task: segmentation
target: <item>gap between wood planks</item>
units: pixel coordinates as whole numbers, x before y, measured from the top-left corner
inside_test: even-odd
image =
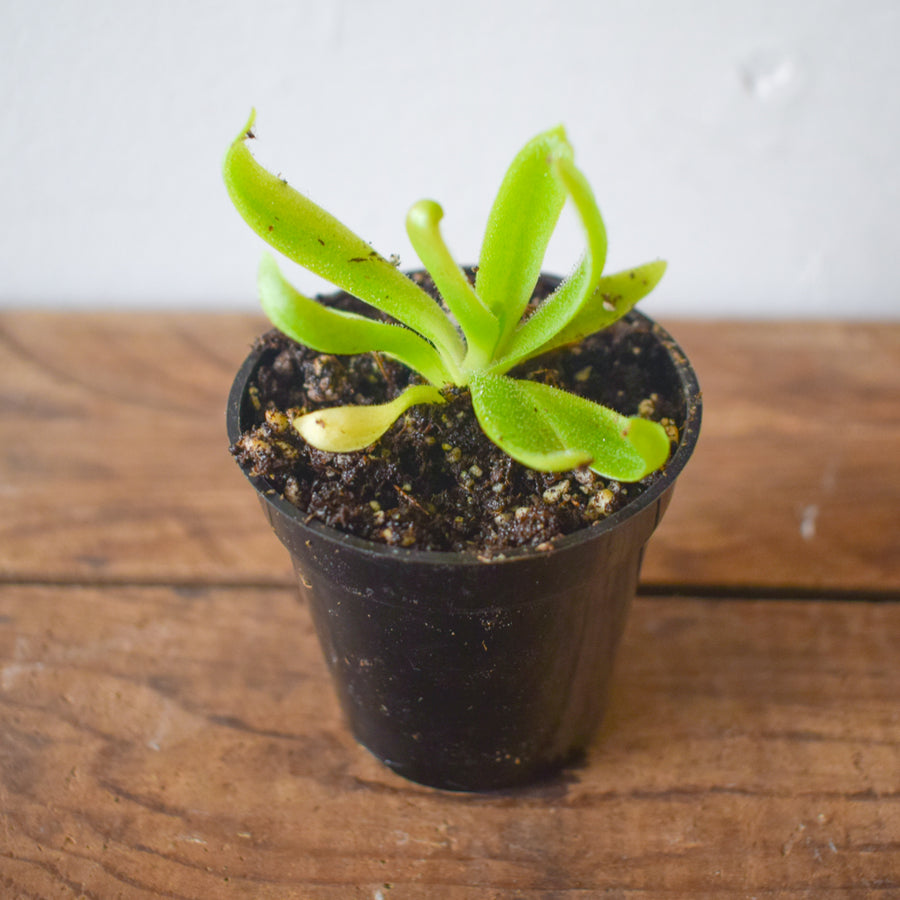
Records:
[[[816,601],[893,603],[900,602],[900,590],[847,589],[820,587],[756,585],[728,585],[676,583],[639,584],[636,597],[643,599],[694,599],[716,601]],[[188,579],[164,579],[116,578],[102,579],[34,578],[0,574],[0,586],[49,586],[75,589],[136,588],[169,588],[175,590],[194,591],[207,589],[224,590],[290,590],[294,588],[294,582],[288,578],[284,580]]]

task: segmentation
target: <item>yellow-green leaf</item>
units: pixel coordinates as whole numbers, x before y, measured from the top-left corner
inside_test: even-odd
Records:
[[[515,328],[531,297],[540,272],[546,249],[566,199],[566,190],[552,171],[553,160],[572,157],[573,151],[561,126],[538,135],[520,150],[507,171],[491,210],[480,254],[476,283],[476,293],[502,324],[500,343]]]
[[[295,418],[292,423],[297,432],[310,444],[320,450],[331,452],[349,452],[361,450],[375,443],[408,408],[419,403],[443,403],[443,397],[438,389],[430,385],[415,385],[408,388],[396,398],[388,403],[375,405],[333,407],[312,412]]]
[[[274,326],[296,341],[320,352],[336,354],[355,354],[376,351],[383,352],[399,360],[422,375],[433,384],[440,386],[452,380],[436,350],[415,332],[396,324],[388,324],[324,305],[301,294],[283,277],[273,257],[266,253],[259,264],[258,286],[262,308]]]
[[[560,346],[578,341],[607,327],[626,314],[659,283],[668,265],[663,261],[656,261],[601,278],[596,290],[567,325],[539,348],[540,354]]]
[[[223,168],[223,178],[234,206],[254,231],[274,248],[305,268],[407,325],[433,343],[452,366],[461,362],[465,350],[457,331],[433,298],[399,271],[367,243],[331,214],[294,189],[282,178],[268,171],[256,161],[246,144],[253,122],[252,116],[247,128],[234,140],[227,153]]]

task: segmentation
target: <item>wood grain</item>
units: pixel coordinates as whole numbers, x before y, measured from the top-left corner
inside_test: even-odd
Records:
[[[679,481],[670,511],[649,547],[644,567],[646,583],[737,586],[818,591],[882,591],[897,597],[900,574],[900,324],[728,322],[720,323],[675,323],[671,329],[698,370],[704,395],[704,422],[697,451]]]
[[[267,531],[251,491],[228,456],[224,434],[224,405],[231,379],[263,321],[256,316],[15,313],[0,314],[0,409],[4,438],[0,445],[0,578],[7,580],[288,584],[291,578],[286,554]],[[680,322],[670,326],[699,371],[706,404],[701,442],[645,559],[644,584],[662,590],[689,585],[698,590],[767,590],[899,592],[900,580],[900,471],[895,458],[900,441],[900,325],[813,323]]]
[[[706,401],[702,440],[646,557],[643,589],[661,596],[637,600],[622,649],[609,716],[583,765],[532,789],[481,796],[445,794],[402,781],[357,746],[343,726],[305,607],[297,602],[286,554],[267,529],[253,494],[227,453],[222,414],[232,376],[263,321],[256,316],[6,313],[0,319],[0,898],[38,898],[260,898],[264,900],[470,900],[677,900],[681,898],[900,898],[900,604],[900,581],[900,324],[685,322],[670,325],[699,371]]]
[[[356,898],[551,898],[792,897],[891,898],[900,896],[900,718],[898,714],[900,607],[896,604],[643,599],[636,602],[620,657],[611,711],[585,765],[532,789],[482,796],[448,794],[407,783],[381,766],[352,741],[342,724],[306,610],[289,589],[9,586],[0,589],[0,895],[13,898]]]
[[[79,315],[68,317],[29,313],[0,315],[0,406],[5,436],[0,453],[0,571],[9,580],[192,582],[255,580],[288,583],[287,559],[266,530],[255,499],[229,455],[224,429],[224,410],[231,379],[263,323],[256,317],[189,315]]]

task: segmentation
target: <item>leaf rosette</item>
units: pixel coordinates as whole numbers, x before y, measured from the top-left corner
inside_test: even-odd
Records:
[[[440,232],[443,209],[433,200],[419,200],[408,212],[406,226],[409,239],[449,311],[345,225],[257,162],[248,147],[255,115],[226,152],[223,175],[232,202],[249,225],[275,250],[391,318],[390,323],[332,308],[302,294],[283,277],[273,256],[265,254],[259,267],[258,287],[262,307],[276,328],[298,342],[325,354],[380,352],[394,358],[421,375],[426,384],[414,384],[388,403],[371,406],[342,406],[301,415],[292,422],[304,440],[321,450],[336,452],[362,450],[376,442],[409,407],[421,403],[441,403],[447,386],[469,389],[475,414],[486,435],[512,458],[534,469],[557,472],[587,465],[604,477],[637,482],[666,463],[671,444],[660,423],[625,415],[574,394],[507,374],[520,363],[600,331],[622,317],[661,280],[666,263],[657,261],[611,275],[603,275],[607,249],[606,227],[587,179],[574,163],[574,152],[561,126],[536,136],[520,150],[507,171],[489,215],[473,285],[455,261]],[[526,318],[549,242],[566,202],[573,206],[585,237],[585,250],[570,276]]]

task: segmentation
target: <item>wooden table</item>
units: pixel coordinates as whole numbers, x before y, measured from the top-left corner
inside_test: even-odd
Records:
[[[611,710],[584,766],[532,789],[483,796],[440,793],[395,777],[355,744],[342,724],[307,613],[296,597],[286,554],[267,529],[252,492],[227,454],[223,420],[225,392],[261,319],[234,315],[68,315],[12,312],[0,316],[0,892],[2,898],[218,898],[407,900],[411,898],[572,898],[899,898],[900,877],[900,324],[668,322],[695,363],[706,391],[701,442],[646,557],[643,584],[621,649]]]

